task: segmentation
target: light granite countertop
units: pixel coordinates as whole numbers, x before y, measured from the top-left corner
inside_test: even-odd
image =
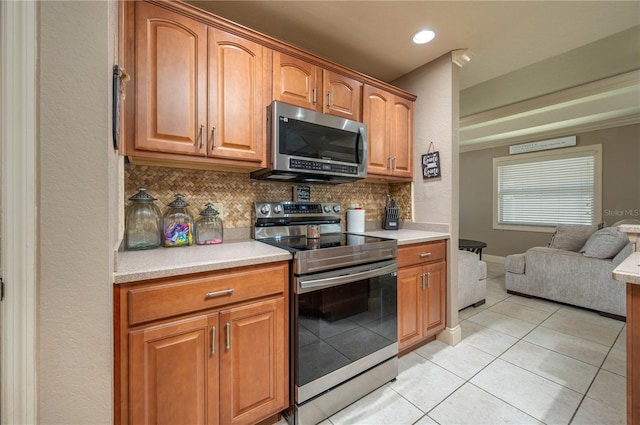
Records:
[[[634,252],[621,263],[613,272],[613,278],[616,280],[633,284],[640,284],[640,252]]]
[[[117,251],[116,256],[116,262],[114,276],[115,284],[194,273],[218,270],[257,264],[263,264],[291,259],[291,252],[252,239],[225,242],[218,245],[166,248],[138,251]],[[381,230],[369,231],[362,233],[366,235],[394,239],[401,245],[441,240],[451,238],[448,233],[432,231],[411,229],[402,229],[398,230]]]
[[[216,245],[166,248],[138,251],[123,251],[117,253],[116,270],[114,274],[114,280],[116,284],[149,279],[174,276],[209,271],[288,260],[292,257],[290,252],[253,240],[245,240],[241,241],[231,241]]]
[[[640,234],[640,224],[623,224],[618,226],[618,230],[625,233],[635,233]]]
[[[437,240],[450,239],[450,234],[441,232],[410,229],[400,229],[398,230],[382,230],[368,231],[361,233],[370,236],[394,239],[396,239],[399,246],[403,245],[427,242]]]

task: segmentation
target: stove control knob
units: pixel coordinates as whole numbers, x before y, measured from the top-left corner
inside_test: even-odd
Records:
[[[282,208],[281,205],[278,204],[273,207],[273,210],[274,214],[280,214],[282,212]]]
[[[260,207],[260,213],[266,215],[270,212],[270,205],[266,204]]]
[[[328,205],[324,205],[323,209],[325,213],[330,213],[331,211],[331,207]]]
[[[340,213],[341,211],[341,209],[340,205],[337,204],[333,206],[333,209],[334,213]]]

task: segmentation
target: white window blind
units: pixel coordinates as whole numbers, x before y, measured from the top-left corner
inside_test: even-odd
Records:
[[[560,223],[569,224],[593,224],[600,215],[596,212],[599,184],[596,164],[600,150],[595,149],[589,150],[579,149],[571,152],[524,155],[519,158],[508,157],[496,159],[494,171],[497,175],[496,181],[497,209],[497,226],[532,226],[553,227]]]

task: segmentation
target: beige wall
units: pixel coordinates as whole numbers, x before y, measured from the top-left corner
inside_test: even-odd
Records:
[[[118,233],[119,176],[119,159],[111,147],[110,124],[110,88],[114,38],[117,26],[117,1],[48,1],[39,3],[39,102],[39,240],[37,325],[38,365],[37,374],[38,422],[49,424],[107,424],[113,422],[112,276],[113,272],[113,255],[111,248]]]
[[[447,313],[446,326],[450,329],[457,326],[458,272],[457,267],[458,207],[459,149],[458,129],[459,115],[459,86],[458,67],[452,63],[450,53],[421,67],[393,82],[396,85],[417,95],[414,112],[414,145],[413,219],[418,222],[442,223],[448,226],[452,242],[448,245],[447,264],[448,287],[447,292]],[[431,141],[439,153],[441,164],[441,177],[426,180],[422,178],[421,155],[427,153]],[[455,337],[447,342],[456,342]]]
[[[640,38],[640,25],[570,51],[462,90],[460,94],[461,104],[461,116],[466,116],[528,99],[555,92],[627,72],[640,68],[640,50],[637,43]]]
[[[551,233],[525,232],[492,229],[493,158],[497,157],[508,156],[508,146],[496,148],[460,153],[460,237],[484,241],[489,245],[482,253],[499,256],[522,252],[531,247],[548,245]],[[582,146],[594,144],[603,144],[603,169],[602,218],[608,225],[625,218],[640,219],[640,133],[640,125],[626,126],[578,134],[577,145]]]

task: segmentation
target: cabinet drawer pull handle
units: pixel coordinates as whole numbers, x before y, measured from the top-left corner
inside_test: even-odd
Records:
[[[231,347],[230,325],[230,324],[228,321],[225,326],[226,328],[226,348],[228,351]]]
[[[215,339],[216,329],[214,325],[211,329],[211,350],[210,354],[213,355],[215,354]]]
[[[200,125],[199,132],[199,142],[200,140],[199,147],[202,148],[203,146],[203,137],[204,125]]]
[[[421,258],[425,258],[430,256],[433,254],[430,252],[427,252],[423,253],[419,254],[419,255]]]
[[[212,149],[213,151],[216,147],[216,127],[214,126],[212,126],[211,134],[212,142]]]
[[[205,298],[211,298],[219,296],[224,295],[230,294],[234,292],[234,290],[233,288],[229,288],[229,289],[218,291],[210,292],[206,293]]]

